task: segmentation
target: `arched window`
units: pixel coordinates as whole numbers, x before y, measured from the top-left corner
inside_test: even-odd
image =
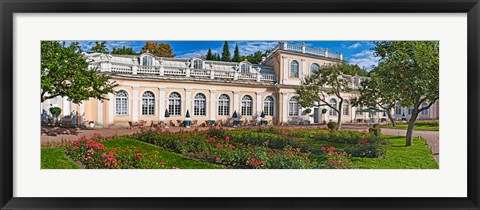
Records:
[[[329,104],[333,107],[338,108],[337,105],[337,101],[334,99],[330,99]],[[329,113],[330,116],[337,116],[337,112],[332,108],[330,108]]]
[[[349,107],[350,109],[349,105],[349,101],[347,100],[346,99],[343,103],[343,115],[349,115]]]
[[[413,107],[409,107],[408,110],[407,114],[408,112],[408,115],[411,115],[413,112]]]
[[[241,115],[247,116],[251,116],[253,111],[253,101],[251,96],[247,95],[246,95],[242,97],[241,104]]]
[[[218,102],[218,115],[221,116],[227,116],[231,115],[229,114],[230,106],[229,108],[230,101],[229,96],[225,94],[221,94],[219,97]]]
[[[264,112],[265,116],[273,116],[274,114],[274,101],[273,97],[269,96],[267,96],[264,100]]]
[[[299,76],[299,63],[297,61],[293,60],[290,65],[290,77],[298,78]]]
[[[198,59],[195,59],[194,62],[194,69],[203,69],[203,61]]]
[[[402,113],[401,107],[402,109],[400,102],[397,102],[395,106],[395,115],[401,115]]]
[[[320,69],[320,67],[317,63],[313,63],[312,65],[311,63],[310,70],[310,75],[312,75]]]
[[[196,116],[206,116],[206,96],[204,95],[205,94],[199,93],[195,95],[194,100],[194,109],[193,114]]]
[[[144,56],[143,59],[143,66],[153,66],[153,60],[151,56]]]
[[[298,116],[299,114],[299,109],[297,99],[296,101],[295,97],[293,97],[289,100],[288,107],[288,112],[289,110],[288,115],[291,116]]]
[[[142,115],[155,115],[155,96],[151,91],[147,91],[142,94]]]
[[[170,115],[175,116],[180,116],[181,114],[181,96],[180,94],[176,92],[172,92],[169,96],[168,101],[168,111]]]
[[[428,115],[429,113],[429,109],[426,109],[420,112],[422,113],[419,114],[424,115]],[[428,106],[428,104],[424,102],[424,103],[421,104],[421,108],[423,108]]]
[[[127,91],[121,90],[117,92],[116,97],[116,115],[127,115],[128,113],[128,93],[126,92]]]
[[[241,68],[240,69],[242,73],[249,73],[249,65],[247,64],[241,64]]]

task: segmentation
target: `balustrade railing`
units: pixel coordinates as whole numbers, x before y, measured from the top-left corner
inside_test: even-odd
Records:
[[[209,70],[197,69],[193,69],[192,71],[191,69],[190,75],[200,77],[209,77],[211,73],[211,71]]]
[[[153,66],[139,66],[137,73],[140,74],[159,74],[159,71]]]
[[[261,80],[264,81],[276,81],[275,77],[276,79],[275,75],[271,74],[272,75],[266,74],[264,76],[263,74]]]
[[[257,78],[257,74],[253,73],[239,73],[238,78],[238,79],[242,79],[246,80],[255,79]]]
[[[164,70],[164,74],[167,75],[177,75],[181,76],[186,75],[186,70],[184,69],[179,69],[167,68]]]

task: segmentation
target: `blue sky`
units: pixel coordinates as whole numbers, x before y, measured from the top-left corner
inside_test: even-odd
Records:
[[[313,47],[325,48],[335,52],[343,53],[345,60],[352,64],[356,64],[363,68],[370,70],[373,65],[378,65],[378,58],[374,57],[372,48],[373,46],[372,42],[362,41],[288,41],[295,43],[304,43],[308,46]],[[224,41],[166,41],[158,40],[158,42],[167,43],[171,45],[175,54],[180,58],[189,58],[200,55],[205,55],[210,47],[212,52],[221,54]],[[235,44],[239,44],[240,53],[243,55],[249,55],[259,50],[263,52],[276,46],[279,41],[228,41],[232,56]],[[133,48],[135,51],[139,52],[146,41],[107,41],[107,45],[108,49],[117,48],[124,46]],[[95,41],[79,41],[83,51],[89,51],[90,48],[95,45]]]

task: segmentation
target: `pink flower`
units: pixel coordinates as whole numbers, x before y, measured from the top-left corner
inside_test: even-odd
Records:
[[[216,161],[220,161],[220,158],[218,157],[215,158]]]
[[[299,152],[300,152],[300,148],[296,148],[296,151]]]
[[[227,135],[225,139],[227,143],[228,142],[229,142],[231,138],[228,136]]]

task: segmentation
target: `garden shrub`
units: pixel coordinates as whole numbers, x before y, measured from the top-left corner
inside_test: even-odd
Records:
[[[381,129],[378,124],[374,124],[373,126],[369,128],[369,133],[373,134],[374,136],[379,137],[381,134]]]
[[[327,127],[333,131],[336,131],[337,130],[339,126],[338,127],[338,123],[334,122],[329,122],[327,125]]]
[[[344,150],[349,154],[354,157],[358,157],[375,158],[380,158],[385,157],[386,153],[386,149],[383,147],[372,144],[361,144],[357,145],[353,145],[347,146]]]
[[[323,161],[323,165],[328,168],[337,169],[348,169],[353,168],[353,163],[350,159],[349,157],[350,155],[343,151],[343,152],[338,151],[337,152],[335,147],[332,146],[328,148],[322,148],[322,149],[326,154],[326,160]]]

